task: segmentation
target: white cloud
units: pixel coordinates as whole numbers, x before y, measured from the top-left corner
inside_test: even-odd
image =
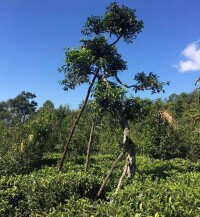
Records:
[[[200,40],[197,41],[189,44],[188,44],[184,50],[182,51],[181,55],[182,55],[184,59],[179,61],[179,63],[173,67],[176,67],[178,71],[183,72],[181,73],[192,71],[196,71],[200,70]]]

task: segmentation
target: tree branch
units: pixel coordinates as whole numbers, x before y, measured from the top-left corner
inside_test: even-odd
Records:
[[[67,143],[66,143],[62,158],[59,166],[59,170],[62,170],[63,166],[67,151],[73,135],[76,127],[83,112],[87,103],[91,91],[98,74],[99,71],[96,71],[96,73],[92,80],[87,92],[87,94],[83,105],[81,109],[79,114],[75,120],[70,132]]]
[[[120,35],[113,43],[108,46],[114,46],[122,37],[122,35]]]
[[[118,83],[127,88],[131,88],[136,86],[135,85],[131,85],[129,86],[123,83],[122,82],[118,77],[116,73],[115,77]]]
[[[96,119],[95,115],[94,115],[91,128],[89,139],[87,147],[87,153],[86,158],[85,167],[84,171],[87,172],[88,168],[89,161],[90,155],[90,148],[92,143],[94,130],[95,126],[95,119]]]
[[[111,170],[109,170],[107,175],[103,181],[103,183],[102,183],[100,188],[97,194],[97,197],[101,197],[100,196],[108,180],[115,168],[117,164],[123,156],[125,152],[125,150],[123,149],[117,158],[114,162],[110,169]]]
[[[122,183],[123,180],[127,172],[128,168],[128,166],[129,162],[127,158],[126,159],[126,160],[123,172],[119,180],[118,185],[115,191],[115,194],[117,194],[121,187]]]

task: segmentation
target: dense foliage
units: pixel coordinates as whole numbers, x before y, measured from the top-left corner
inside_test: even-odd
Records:
[[[140,154],[144,154],[155,158],[166,159],[171,159],[176,157],[183,158],[188,158],[194,161],[199,159],[200,135],[200,115],[199,93],[197,89],[192,92],[188,94],[182,92],[180,95],[172,94],[169,98],[164,100],[158,99],[154,101],[151,106],[151,110],[148,116],[143,121],[137,122],[132,122],[132,129],[133,127],[132,135],[136,142],[138,146],[138,150]]]
[[[105,115],[97,120],[92,146],[92,154],[96,156],[91,158],[89,164],[89,171],[84,173],[84,160],[92,120],[90,103],[88,106],[78,126],[69,152],[71,160],[66,164],[62,172],[58,172],[56,165],[60,155],[48,152],[61,152],[66,139],[66,135],[77,112],[66,106],[55,107],[48,99],[41,108],[31,114],[23,121],[10,123],[2,115],[0,122],[0,197],[0,216],[62,216],[110,216],[200,216],[200,194],[198,186],[200,178],[199,152],[200,131],[198,90],[194,90],[191,94],[182,93],[178,95],[172,94],[168,99],[151,101],[146,108],[146,100],[136,99],[143,107],[144,111],[148,111],[146,118],[138,119],[130,123],[132,130],[131,135],[136,143],[140,154],[160,159],[167,159],[166,161],[143,157],[137,157],[138,167],[134,181],[125,180],[124,187],[117,195],[112,193],[117,184],[123,165],[121,161],[113,174],[100,199],[95,200],[96,194],[101,183],[102,178],[105,174],[113,159],[121,148],[120,142],[122,136],[119,124],[113,122],[112,116]],[[187,160],[177,159],[177,157],[197,161],[197,164]],[[169,117],[163,115],[163,111],[168,112]],[[10,115],[11,110],[7,110],[7,114]]]
[[[200,216],[200,191],[199,187],[200,173],[200,164],[184,160],[176,159],[168,161],[154,160],[150,158],[142,157],[137,158],[139,169],[135,180],[125,187],[116,195],[112,193],[112,186],[117,184],[118,176],[121,172],[120,163],[106,188],[106,193],[103,194],[101,199],[95,200],[96,193],[98,189],[101,179],[108,167],[111,163],[112,157],[108,155],[98,156],[92,157],[92,165],[87,174],[83,173],[83,158],[73,159],[66,164],[63,172],[58,172],[57,167],[45,167],[28,175],[8,176],[2,176],[0,180],[0,215],[3,216],[94,216],[175,216]],[[51,153],[47,159],[56,159]]]
[[[133,101],[134,105],[140,105],[138,108],[142,115],[146,112],[145,118],[141,118],[142,116],[135,117],[134,121],[130,122],[132,130],[131,135],[137,145],[138,152],[143,155],[147,155],[151,157],[162,159],[183,158],[187,158],[193,161],[199,160],[200,156],[200,118],[198,90],[195,90],[190,94],[182,93],[180,95],[172,94],[168,99],[164,100],[159,99],[154,101],[144,100],[137,98]],[[20,122],[8,122],[5,116],[1,116],[0,123],[0,166],[1,170],[0,174],[25,173],[40,167],[44,153],[52,151],[61,152],[66,141],[67,134],[70,129],[71,124],[78,111],[71,110],[69,106],[61,106],[56,109],[51,101],[46,101],[43,106]],[[122,135],[120,126],[117,122],[113,122],[113,117],[109,115],[105,115],[97,120],[94,135],[92,147],[92,153],[107,154],[116,154],[121,148],[121,141]],[[68,155],[74,156],[85,155],[87,143],[88,143],[92,118],[91,114],[92,108],[89,104],[84,113],[80,123],[77,127]],[[171,123],[162,113],[164,110],[171,118]],[[7,110],[8,117],[12,115],[13,110]]]

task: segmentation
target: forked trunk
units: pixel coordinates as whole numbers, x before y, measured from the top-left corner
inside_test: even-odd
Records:
[[[124,132],[123,143],[127,153],[128,153],[128,157],[127,155],[126,160],[123,172],[119,180],[118,185],[115,192],[116,193],[120,190],[122,183],[123,180],[127,173],[129,179],[130,178],[134,178],[134,177],[136,170],[136,146],[133,142],[130,137],[130,130],[128,126],[128,122],[126,120],[123,126],[124,126]]]
[[[136,168],[136,146],[133,142],[130,137],[130,130],[128,126],[128,122],[127,121],[123,123],[124,129],[123,146],[124,146],[122,151],[109,170],[107,175],[103,181],[97,195],[99,198],[104,188],[107,183],[109,178],[114,170],[117,164],[126,152],[127,152],[128,156],[127,156],[123,172],[119,180],[119,182],[116,190],[115,193],[117,193],[120,188],[122,184],[122,181],[127,173],[129,178],[133,178],[135,174]]]
[[[123,156],[125,152],[125,150],[124,148],[114,162],[107,174],[107,175],[103,181],[99,190],[97,194],[97,198],[98,196],[99,198],[104,188],[108,181],[108,179],[109,179],[117,164],[121,159]]]

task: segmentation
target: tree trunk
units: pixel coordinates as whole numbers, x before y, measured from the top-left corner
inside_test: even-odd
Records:
[[[97,194],[97,197],[101,197],[100,196],[107,182],[115,168],[117,164],[121,159],[123,156],[125,152],[124,148],[116,159],[108,172],[107,176],[105,178],[102,183],[100,188]]]
[[[123,143],[124,147],[122,151],[115,161],[111,167],[111,169],[109,170],[107,175],[103,181],[103,182],[98,192],[97,197],[101,197],[100,196],[107,182],[115,168],[117,164],[120,160],[126,151],[128,154],[126,161],[123,172],[119,180],[119,182],[116,190],[115,193],[117,193],[121,186],[123,179],[127,173],[129,178],[133,178],[135,174],[136,168],[136,146],[130,137],[130,130],[128,126],[128,121],[124,119],[122,125],[124,129]]]
[[[130,137],[130,130],[128,126],[128,122],[126,119],[124,122],[124,134],[123,143],[128,154],[127,158],[128,164],[127,173],[129,178],[133,178],[135,174],[136,168],[136,146]]]
[[[70,143],[76,127],[84,110],[86,105],[91,92],[92,88],[97,77],[97,73],[98,74],[97,72],[94,76],[93,80],[92,80],[88,89],[86,97],[83,105],[81,109],[79,114],[75,120],[70,132],[67,143],[66,143],[63,154],[59,167],[59,170],[62,170],[64,162],[68,149]]]
[[[128,122],[126,121],[125,120],[124,129],[124,134],[123,143],[127,153],[128,153],[128,156],[127,156],[123,172],[119,180],[118,185],[116,189],[115,194],[120,190],[122,183],[123,180],[126,174],[128,175],[128,178],[133,178],[135,174],[136,170],[136,146],[133,142],[130,137],[130,131],[128,126]]]
[[[119,180],[118,185],[116,189],[115,194],[117,194],[117,193],[121,187],[122,183],[123,180],[127,172],[129,162],[127,158],[126,159],[126,160],[123,172]]]
[[[91,128],[89,140],[87,148],[87,153],[85,166],[85,170],[83,171],[87,172],[88,168],[90,153],[90,149],[93,138],[94,129],[95,125],[95,118],[92,123],[92,127]]]

